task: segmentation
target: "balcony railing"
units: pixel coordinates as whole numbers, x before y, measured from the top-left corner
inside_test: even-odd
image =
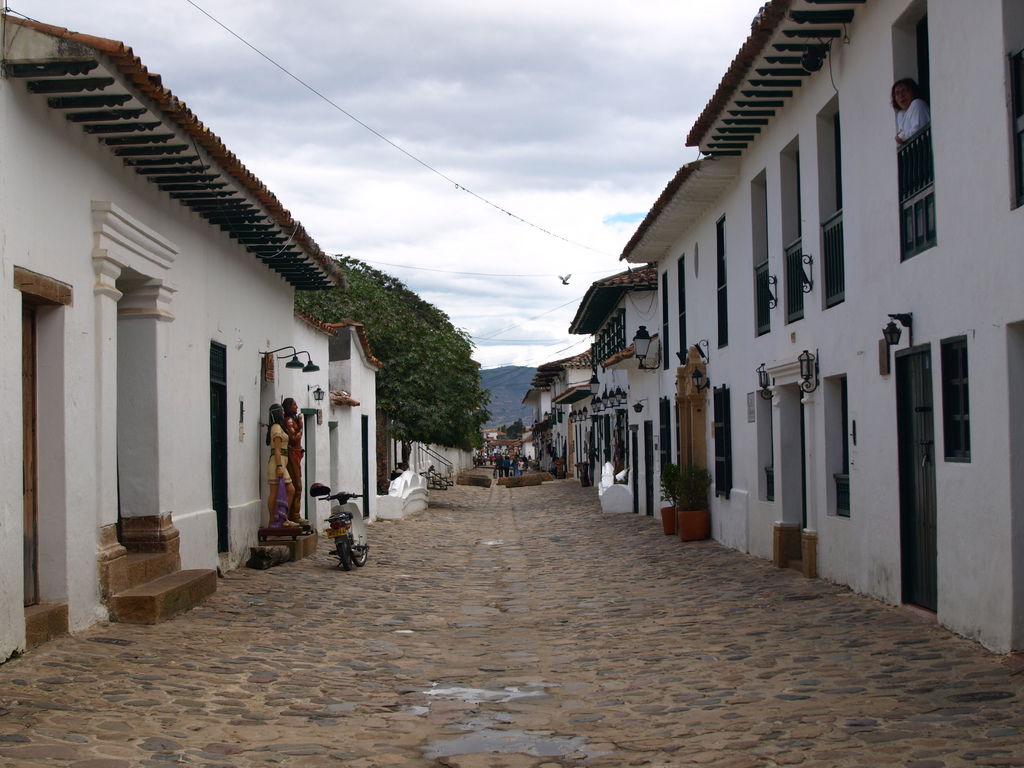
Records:
[[[842,210],[840,210],[822,224],[823,234],[825,301],[826,307],[830,307],[842,302],[845,297],[845,285],[843,231],[843,221]]]
[[[935,245],[936,241],[936,231],[933,157],[930,124],[924,127],[897,149],[898,164],[901,228],[901,260],[905,260]]]
[[[754,269],[756,300],[756,334],[760,336],[770,331],[770,311],[774,304],[771,288],[771,277],[768,270],[768,264],[767,260],[758,265]]]
[[[846,474],[835,474],[834,477],[836,485],[836,515],[842,517],[850,517],[850,497],[849,476]]]
[[[804,278],[803,263],[802,240],[798,238],[785,248],[785,281],[786,303],[786,323],[804,318]]]

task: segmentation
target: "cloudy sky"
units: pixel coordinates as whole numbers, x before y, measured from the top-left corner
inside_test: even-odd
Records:
[[[567,333],[579,301],[592,281],[623,270],[617,258],[641,219],[680,165],[699,157],[684,139],[747,35],[761,0],[645,0],[590,2],[567,0],[290,0],[6,0],[12,12],[82,32],[124,41],[273,192],[328,253],[352,255],[396,276],[471,334],[482,366],[535,365],[585,350],[588,339]],[[557,276],[572,274],[567,286]]]

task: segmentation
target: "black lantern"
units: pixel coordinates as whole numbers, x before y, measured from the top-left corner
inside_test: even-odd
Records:
[[[800,387],[803,391],[809,393],[815,391],[818,385],[818,364],[816,356],[805,349],[798,357],[801,378]]]
[[[646,398],[639,400],[633,404],[632,409],[637,413],[641,413],[643,409],[643,404],[646,400]]]
[[[913,347],[912,338],[912,328],[913,326],[912,313],[892,313],[888,315],[890,319],[889,323],[883,328],[883,336],[886,342],[887,346],[892,347],[899,343],[902,333],[901,327],[895,324],[898,322],[908,330],[908,345]]]
[[[698,368],[694,368],[691,375],[697,392],[699,392],[710,387],[710,378],[705,376],[703,372]]]
[[[324,398],[326,393],[319,385],[312,392],[314,400],[317,402],[321,402]]]
[[[649,355],[651,343],[651,337],[645,326],[640,325],[633,339],[634,355],[637,360],[639,368],[646,369],[645,362]]]
[[[770,388],[771,384],[771,379],[765,367],[765,363],[761,363],[756,370],[758,378],[758,384],[760,391],[760,396],[765,399],[772,399],[773,393]]]
[[[819,71],[822,67],[828,48],[824,45],[808,45],[800,60],[801,67],[808,72],[814,72]]]

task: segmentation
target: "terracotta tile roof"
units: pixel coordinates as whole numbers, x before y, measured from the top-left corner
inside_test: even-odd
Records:
[[[656,291],[658,287],[658,271],[656,265],[649,264],[640,268],[627,270],[594,282],[586,292],[569,327],[569,332],[575,334],[596,333],[605,322],[610,314],[618,305],[624,295],[632,291]]]
[[[542,391],[548,389],[551,381],[557,378],[558,374],[567,369],[575,369],[592,368],[592,357],[590,349],[573,356],[556,361],[545,363],[538,367],[532,382],[532,387]]]
[[[753,63],[770,42],[780,24],[784,20],[793,0],[770,0],[762,8],[752,25],[751,33],[735,57],[722,79],[717,89],[692,128],[686,140],[686,146],[695,146],[699,144],[744,81]]]
[[[294,309],[293,313],[296,318],[312,328],[330,336],[337,336],[337,329],[315,318],[302,310]]]
[[[371,349],[365,329],[364,325],[353,320],[347,319],[337,323],[325,323],[324,325],[331,329],[335,329],[343,327],[351,327],[355,330],[368,362],[375,367],[379,369],[383,368],[386,364],[374,356]]]
[[[679,239],[700,217],[709,206],[715,204],[725,190],[735,181],[739,160],[734,157],[709,157],[683,166],[668,184],[625,248],[620,258],[635,263],[645,263],[661,259],[678,243]]]
[[[676,173],[659,196],[648,213],[624,248],[619,260],[626,260],[661,213],[683,184],[704,161],[698,160],[682,166]]]
[[[360,406],[360,402],[351,397],[349,393],[341,390],[330,391],[330,401],[332,405],[352,407]]]
[[[275,223],[288,232],[310,258],[314,260],[333,283],[339,286],[345,286],[344,274],[281,203],[276,196],[229,151],[218,136],[208,129],[187,106],[162,84],[161,75],[150,72],[132,50],[122,42],[71,31],[64,28],[5,14],[4,22],[35,30],[40,33],[88,47],[110,59],[116,68],[139,92],[150,100],[168,118],[179,126],[195,143],[203,148],[225,173],[237,180],[247,192],[257,199]]]

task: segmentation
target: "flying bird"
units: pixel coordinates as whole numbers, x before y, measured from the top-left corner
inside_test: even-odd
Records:
[[[569,284],[569,280],[571,276],[571,273],[564,276],[558,276],[560,280],[561,280],[563,285],[567,285]]]

